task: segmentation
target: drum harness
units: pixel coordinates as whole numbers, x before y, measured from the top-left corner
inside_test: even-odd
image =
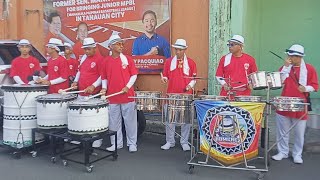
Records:
[[[22,122],[21,108],[23,105],[29,93],[29,91],[26,95],[23,100],[21,105],[19,105],[19,103],[14,92],[12,92],[16,102],[19,108],[19,132],[17,136],[17,139],[15,143],[18,149],[19,148],[23,148],[24,146],[24,140],[23,133],[21,131],[22,125],[21,120]],[[22,145],[19,144],[19,138],[21,134]]]

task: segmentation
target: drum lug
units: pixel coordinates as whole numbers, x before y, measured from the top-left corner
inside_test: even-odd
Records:
[[[80,108],[79,110],[79,114],[82,114],[82,110],[84,109]]]
[[[60,105],[61,108],[63,104],[63,103],[61,100]]]
[[[99,113],[99,108],[98,109],[97,107],[96,112]]]
[[[46,108],[46,103],[43,103],[43,107]]]

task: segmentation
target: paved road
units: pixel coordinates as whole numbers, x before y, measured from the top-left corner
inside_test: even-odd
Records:
[[[64,167],[59,159],[55,165],[50,162],[50,157],[40,152],[39,157],[33,158],[29,155],[24,155],[21,160],[16,160],[11,157],[6,149],[0,149],[0,168],[1,180],[45,180],[55,180],[59,179],[68,180],[89,180],[87,179],[104,180],[108,179],[117,180],[174,180],[178,179],[191,180],[229,180],[245,180],[256,179],[256,175],[252,172],[233,170],[228,170],[200,167],[195,167],[194,174],[189,174],[188,171],[187,161],[189,161],[190,153],[184,153],[178,145],[171,150],[167,151],[160,150],[160,146],[164,141],[164,136],[145,132],[139,140],[139,148],[137,153],[129,153],[127,149],[120,150],[118,161],[112,161],[111,158],[100,161],[94,164],[94,168],[92,173],[86,173],[84,166],[76,164],[70,162],[68,167]],[[271,161],[270,171],[266,174],[265,179],[276,180],[280,179],[301,180],[307,180],[320,179],[320,173],[319,169],[320,163],[320,154],[305,153],[304,158],[305,163],[301,165],[294,164],[291,159],[284,160],[280,162]]]

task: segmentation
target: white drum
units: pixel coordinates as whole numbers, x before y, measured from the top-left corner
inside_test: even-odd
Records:
[[[109,123],[108,110],[108,103],[105,101],[98,99],[91,99],[88,101],[81,101],[77,100],[68,104],[68,129],[70,133],[75,134],[92,134],[106,131],[108,128]]]
[[[46,94],[48,95],[43,95],[36,97],[37,105],[37,124],[39,128],[62,128],[67,127],[68,119],[67,112],[68,106],[67,108],[68,103],[76,99],[78,97],[74,94],[68,94],[64,95],[58,94]]]
[[[4,116],[3,125],[3,143],[10,146],[15,147],[24,147],[31,146],[32,144],[32,129],[36,127],[37,119],[33,116],[28,116],[23,117],[20,121],[18,117],[14,118],[13,116]],[[43,136],[40,134],[35,133],[35,142],[39,142],[43,140]],[[20,124],[21,122],[21,130],[20,128]]]
[[[35,98],[36,96],[48,94],[47,93],[48,86],[40,85],[21,85],[16,84],[12,85],[4,85],[1,87],[4,91],[4,114],[6,115],[13,116],[17,116],[22,115],[20,116],[36,115],[36,103]],[[21,115],[20,113],[21,110]]]

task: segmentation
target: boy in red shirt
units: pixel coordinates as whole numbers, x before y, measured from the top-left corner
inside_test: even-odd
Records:
[[[51,38],[46,46],[47,47],[46,49],[49,55],[50,55],[50,59],[48,61],[48,68],[47,72],[48,74],[44,78],[39,80],[38,83],[45,85],[49,85],[49,89],[48,94],[54,93],[58,93],[59,89],[65,89],[69,87],[68,80],[70,73],[69,71],[67,62],[65,58],[59,55],[60,50],[59,46],[63,46],[62,41],[58,39],[54,38]]]
[[[70,72],[70,80],[73,81],[78,71],[79,65],[79,61],[71,57],[73,55],[73,51],[72,46],[70,43],[64,43],[65,50],[64,53],[65,57],[67,61]]]
[[[105,59],[101,77],[102,79],[102,86],[103,88],[101,92],[109,95],[118,92],[122,91],[124,93],[119,95],[108,98],[109,102],[109,118],[110,122],[109,126],[110,130],[117,131],[117,147],[115,147],[115,138],[112,136],[111,141],[112,146],[106,149],[110,151],[115,151],[115,148],[119,149],[123,147],[122,122],[122,117],[123,117],[125,125],[127,140],[127,146],[129,146],[129,152],[137,152],[137,114],[136,105],[134,99],[128,97],[130,96],[134,96],[134,92],[133,85],[135,83],[137,76],[137,70],[134,63],[132,57],[123,55],[122,52],[124,48],[123,40],[117,35],[112,35],[109,39],[109,46],[113,55],[105,57]]]
[[[14,79],[17,84],[34,84],[34,80],[32,79],[36,79],[41,69],[39,61],[34,57],[29,55],[30,50],[31,52],[31,45],[29,41],[25,39],[22,39],[18,44],[18,48],[21,53],[21,55],[13,60],[11,64],[10,75]]]

